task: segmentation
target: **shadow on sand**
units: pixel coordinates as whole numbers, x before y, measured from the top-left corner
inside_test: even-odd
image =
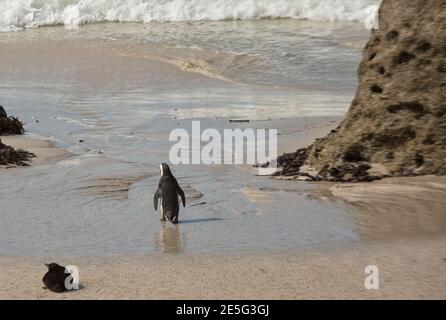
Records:
[[[224,220],[220,218],[204,218],[202,219],[195,219],[181,220],[177,223],[182,224],[197,223],[210,222]]]

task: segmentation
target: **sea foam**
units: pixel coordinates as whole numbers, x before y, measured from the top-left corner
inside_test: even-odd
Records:
[[[105,22],[149,22],[153,21],[162,22],[172,21],[235,20],[288,18],[330,21],[353,21],[366,22],[377,10],[380,0],[211,0],[70,0],[0,0],[0,31],[6,32],[51,25],[64,25],[69,28],[74,28],[86,23]]]

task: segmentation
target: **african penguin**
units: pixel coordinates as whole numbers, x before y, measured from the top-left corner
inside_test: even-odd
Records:
[[[70,273],[67,273],[65,267],[61,266],[56,263],[51,263],[49,264],[45,264],[48,268],[48,272],[44,276],[42,280],[45,286],[50,290],[54,292],[63,292],[68,290],[65,283],[66,278],[70,276]]]
[[[153,201],[155,210],[157,210],[158,202],[161,201],[161,205],[160,209],[161,213],[161,221],[166,221],[166,219],[170,220],[174,224],[178,223],[179,205],[179,200],[178,198],[180,195],[184,208],[186,204],[185,194],[179,185],[176,179],[171,172],[169,166],[165,163],[160,164],[161,177],[159,183],[158,188],[155,193]]]

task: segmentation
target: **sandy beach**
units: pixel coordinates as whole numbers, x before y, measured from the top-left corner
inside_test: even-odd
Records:
[[[61,263],[74,264],[79,268],[80,282],[83,288],[75,292],[56,294],[42,288],[41,278],[45,270],[43,258],[26,258],[0,257],[0,280],[3,284],[0,290],[0,299],[218,299],[445,299],[446,273],[446,238],[441,237],[429,239],[414,239],[377,242],[320,252],[300,252],[292,254],[230,255],[168,255],[143,257],[138,256],[113,257],[108,259],[92,258],[69,258],[61,259]],[[379,267],[380,281],[379,290],[366,290],[364,286],[365,277],[364,268],[370,264]]]
[[[394,178],[368,183],[351,184],[315,183],[306,195],[319,201],[331,201],[345,203],[352,211],[355,232],[360,235],[361,241],[348,244],[317,246],[313,248],[298,248],[281,253],[268,252],[226,253],[188,253],[183,251],[182,235],[177,230],[167,228],[162,235],[160,246],[164,253],[138,254],[116,254],[99,257],[77,253],[72,255],[56,254],[22,255],[4,254],[0,256],[0,282],[4,284],[0,290],[0,299],[442,299],[446,298],[444,288],[446,284],[446,217],[444,213],[446,186],[445,177],[426,176],[410,178]],[[278,127],[281,134],[279,152],[293,151],[295,147],[302,147],[336,127],[339,117],[271,121],[266,124],[272,127]],[[17,172],[26,175],[35,168],[44,165],[56,165],[73,155],[47,139],[22,136],[1,136],[4,143],[33,152],[37,156],[30,163],[31,167],[0,169],[1,175]],[[75,265],[79,268],[82,289],[72,293],[56,294],[43,289],[41,279],[45,269],[44,264],[55,260],[60,264]],[[365,275],[364,270],[367,265],[376,265],[380,271],[380,290],[367,290],[364,286]],[[282,181],[279,187],[272,188],[272,196],[288,189],[293,192],[306,189],[306,184],[294,182]],[[261,205],[267,203],[265,189],[252,188],[245,190],[247,198]],[[120,192],[123,181],[104,180],[107,192]],[[92,159],[85,168],[105,164],[106,160]]]
[[[387,179],[371,183],[349,184],[322,184],[309,195],[316,198],[327,197],[344,201],[354,206],[357,231],[363,240],[357,244],[332,245],[311,249],[297,249],[282,253],[271,252],[238,254],[232,253],[181,253],[179,238],[168,232],[162,243],[166,253],[145,255],[116,255],[105,257],[94,257],[86,255],[62,255],[24,256],[0,255],[0,282],[4,284],[0,290],[0,299],[340,299],[444,299],[446,282],[446,218],[444,214],[446,186],[445,177],[430,177]],[[41,278],[45,270],[44,264],[53,260],[65,265],[76,265],[80,272],[81,290],[62,294],[56,294],[42,288]],[[37,155],[31,166],[47,164],[67,157],[67,152],[56,148],[54,144],[46,140],[23,137],[1,137],[5,143],[31,150]],[[330,121],[319,122],[307,127],[295,127],[294,140],[315,138],[330,128]],[[380,290],[367,290],[364,286],[365,275],[364,268],[369,265],[378,266],[380,274]],[[3,169],[4,170],[29,170],[31,168]]]
[[[0,7],[0,102],[8,116],[18,116],[26,132],[24,136],[0,136],[2,143],[36,154],[26,167],[0,166],[0,299],[446,299],[446,177],[433,175],[388,178],[367,183],[337,183],[332,181],[369,181],[332,179],[316,182],[295,175],[304,162],[289,156],[285,176],[261,176],[256,163],[234,161],[230,164],[174,163],[172,133],[180,129],[188,144],[182,149],[188,156],[205,145],[205,139],[194,145],[194,125],[199,124],[200,134],[209,128],[221,138],[226,130],[277,130],[277,156],[310,146],[316,139],[341,134],[350,126],[345,120],[359,84],[363,111],[351,117],[359,131],[370,147],[363,151],[362,144],[336,154],[344,145],[333,142],[330,148],[312,148],[312,156],[318,161],[327,154],[345,162],[350,173],[361,174],[369,153],[378,152],[381,145],[371,142],[376,138],[411,164],[430,169],[429,153],[419,154],[415,145],[408,148],[403,144],[419,140],[425,150],[434,150],[443,143],[436,137],[397,126],[403,118],[422,127],[428,117],[438,121],[445,113],[431,112],[430,105],[397,100],[398,105],[386,105],[387,98],[400,99],[405,95],[386,92],[388,80],[398,88],[398,76],[431,64],[420,59],[436,52],[430,43],[413,43],[417,57],[404,53],[395,59],[389,43],[406,45],[395,32],[374,42],[389,52],[385,61],[377,52],[365,57],[362,50],[371,32],[365,26],[377,11],[380,0],[340,1],[342,5],[312,0],[304,2],[285,0],[278,7],[274,1],[239,1],[237,6],[212,7],[201,1],[185,1],[183,6],[169,6],[170,1],[138,0],[140,7],[124,1],[102,2],[53,0],[49,6],[44,1],[28,6],[10,0]],[[180,209],[178,224],[162,222],[152,200],[160,182],[160,163],[167,163],[185,194],[186,205]],[[43,289],[44,262],[78,266],[81,290],[60,294]],[[365,287],[367,266],[379,269],[379,288],[371,290]],[[239,145],[256,146],[271,139],[255,135],[256,141],[239,141]],[[357,71],[362,59],[362,70],[371,76],[362,82]],[[374,128],[367,126],[375,114],[382,116]],[[398,163],[391,151],[378,156]],[[366,102],[374,100],[375,112],[368,112]],[[432,65],[438,77],[444,65]],[[326,165],[328,175],[340,174]],[[386,134],[376,137],[374,133],[382,130]],[[384,167],[380,161],[373,169]],[[404,80],[410,89],[410,78]]]

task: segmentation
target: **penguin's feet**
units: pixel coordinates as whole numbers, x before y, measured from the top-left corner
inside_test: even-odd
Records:
[[[162,222],[166,221],[166,219],[164,216],[160,218],[160,221],[164,221]]]

